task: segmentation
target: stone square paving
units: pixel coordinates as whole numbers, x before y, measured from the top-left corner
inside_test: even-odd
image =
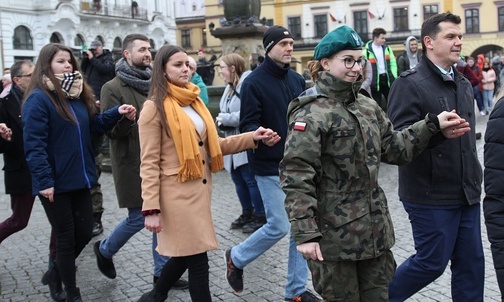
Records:
[[[222,171],[214,175],[213,202],[212,206],[215,226],[220,246],[219,250],[209,252],[211,290],[214,301],[282,301],[286,276],[288,245],[287,237],[244,269],[245,290],[239,295],[233,294],[224,277],[225,271],[223,256],[223,250],[244,240],[248,236],[237,230],[230,230],[229,225],[241,212],[233,184],[227,172]],[[118,277],[113,280],[107,279],[98,270],[92,248],[92,243],[105,237],[119,221],[126,217],[126,209],[118,209],[113,181],[110,173],[103,173],[100,180],[103,190],[105,211],[103,217],[104,233],[91,241],[76,261],[78,267],[77,279],[84,301],[137,301],[141,294],[152,289],[152,272],[151,237],[149,232],[144,230],[133,237],[114,258]],[[13,301],[50,301],[48,287],[41,284],[42,273],[47,269],[48,249],[50,227],[42,207],[37,198],[30,221],[26,229],[11,236],[0,245],[0,302]],[[380,183],[387,195],[396,233],[396,244],[393,250],[398,265],[414,251],[410,225],[406,214],[397,196],[397,167],[383,164],[381,168]],[[433,301],[451,301],[450,286],[450,271],[448,267],[443,275],[430,285],[412,297],[408,301],[428,302]],[[500,301],[500,294],[497,284],[483,217],[482,218],[482,234],[486,260],[485,301]],[[0,222],[10,215],[10,202],[2,187],[0,191]],[[184,302],[191,301],[188,290],[171,290],[167,301]],[[484,133],[488,118],[477,116],[477,131]],[[478,152],[481,160],[483,155],[483,139],[477,141]],[[3,173],[1,173],[0,183],[3,183]]]

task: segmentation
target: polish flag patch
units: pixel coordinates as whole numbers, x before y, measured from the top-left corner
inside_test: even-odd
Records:
[[[308,125],[304,122],[295,122],[294,125],[293,130],[301,131],[305,131],[307,126]]]

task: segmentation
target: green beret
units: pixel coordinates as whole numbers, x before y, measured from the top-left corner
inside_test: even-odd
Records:
[[[317,46],[315,48],[314,59],[319,60],[323,58],[327,58],[336,53],[342,50],[357,50],[362,49],[363,43],[360,37],[356,31],[346,25],[342,25],[324,36]]]

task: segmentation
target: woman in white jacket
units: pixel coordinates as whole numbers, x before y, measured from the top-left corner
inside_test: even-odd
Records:
[[[485,61],[483,67],[482,77],[483,89],[483,100],[485,112],[488,116],[489,113],[492,109],[492,102],[493,94],[495,86],[496,76],[495,72],[492,68],[489,62]]]
[[[236,191],[242,207],[242,214],[234,221],[230,224],[232,229],[237,229],[242,228],[243,233],[252,233],[263,225],[266,221],[263,203],[257,184],[249,166],[246,151],[238,153],[224,156],[224,167],[230,174],[235,185]],[[222,57],[219,66],[219,74],[227,84],[226,88],[220,101],[220,112],[216,119],[217,127],[225,137],[232,135],[239,134],[240,110],[240,94],[241,84],[252,71],[245,71],[245,60],[238,54],[232,53]]]

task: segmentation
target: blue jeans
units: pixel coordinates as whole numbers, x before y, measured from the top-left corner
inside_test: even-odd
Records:
[[[255,176],[261,195],[268,198],[263,198],[264,205],[267,223],[251,235],[244,241],[238,245],[232,248],[231,258],[236,267],[241,269],[261,255],[289,233],[290,225],[284,205],[285,195],[280,186],[279,176]],[[306,261],[296,248],[296,244],[290,235],[287,281],[285,291],[285,298],[291,298],[296,297],[306,291],[306,284],[309,270]]]
[[[113,230],[106,239],[102,240],[99,249],[101,254],[106,258],[112,258],[129,239],[144,228],[144,223],[145,219],[141,212],[141,207],[136,208],[128,208],[128,217],[121,221]],[[157,239],[154,233],[153,239],[152,250],[154,262],[154,275],[159,276],[164,264],[168,261],[169,257],[160,255],[155,249],[157,245]]]
[[[489,112],[492,107],[493,91],[494,90],[483,90],[482,95],[483,93],[483,97],[484,109]]]
[[[483,300],[485,264],[481,238],[480,219],[480,204],[465,206],[454,205],[450,206],[422,205],[403,201],[403,205],[410,218],[415,246],[416,254],[412,255],[399,266],[389,287],[389,301],[393,302],[405,300],[435,280],[443,274],[447,265],[451,261],[450,268],[452,273],[451,284],[452,300],[456,302],[471,301],[478,302]]]
[[[254,214],[264,214],[264,207],[260,192],[253,174],[248,163],[240,166],[235,169],[232,169],[230,175],[235,185],[237,195],[241,204],[243,212],[248,211],[254,210]]]

